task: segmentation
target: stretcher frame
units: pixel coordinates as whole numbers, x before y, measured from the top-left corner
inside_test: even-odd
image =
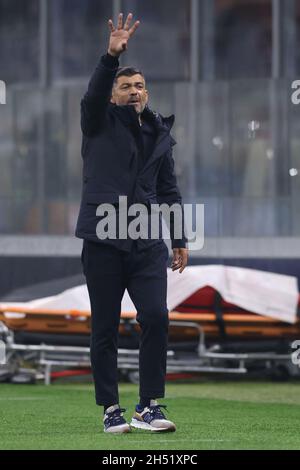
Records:
[[[43,379],[46,386],[50,384],[53,367],[65,367],[90,368],[89,347],[71,346],[19,344],[14,341],[13,319],[4,323],[5,313],[13,313],[35,317],[51,314],[55,318],[61,318],[66,317],[74,321],[78,320],[82,321],[90,319],[90,311],[66,310],[26,309],[21,307],[5,307],[0,310],[0,334],[6,345],[7,367],[8,372],[15,376],[26,373],[21,362],[30,362],[34,368],[28,374],[35,380]],[[279,354],[271,350],[267,352],[252,353],[218,352],[218,344],[207,348],[204,329],[200,324],[192,320],[196,319],[196,314],[169,312],[170,326],[193,329],[197,338],[197,346],[194,353],[179,352],[169,347],[167,354],[167,373],[204,373],[246,375],[254,363],[259,363],[267,370],[271,370],[278,364],[285,364],[287,370],[291,367],[291,354]],[[118,353],[118,369],[126,376],[137,379],[139,363],[139,349],[127,349],[119,348]],[[121,324],[137,325],[135,312],[122,312],[121,319]],[[202,321],[212,321],[213,314],[207,313],[198,315]],[[272,323],[272,319],[258,316],[256,320],[262,322]],[[236,321],[236,315],[227,314],[227,320]],[[293,375],[297,375],[299,369],[294,371]],[[242,316],[247,321],[246,315]]]

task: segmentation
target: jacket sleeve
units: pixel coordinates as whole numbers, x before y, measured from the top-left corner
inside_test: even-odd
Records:
[[[179,189],[177,185],[177,181],[174,168],[174,160],[172,154],[172,148],[167,153],[167,154],[163,156],[163,162],[160,168],[158,176],[157,185],[157,200],[159,204],[167,203],[170,206],[175,203],[178,203],[181,207],[182,221],[181,232],[181,238],[175,239],[174,228],[174,216],[173,212],[171,212],[169,229],[170,233],[172,248],[185,248],[187,240],[184,234],[184,211],[182,203],[182,198]]]
[[[96,133],[100,128],[106,113],[107,106],[110,101],[113,82],[119,66],[119,61],[117,57],[114,57],[108,54],[104,54],[101,58],[89,82],[88,89],[81,101],[81,128],[84,135],[90,136]]]

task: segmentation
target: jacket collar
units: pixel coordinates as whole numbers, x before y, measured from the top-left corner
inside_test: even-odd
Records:
[[[152,110],[146,105],[141,115],[145,120],[145,121],[152,122],[155,127],[156,127],[158,131],[170,131],[174,123],[175,118],[174,114],[167,117],[164,117],[158,113]]]
[[[170,134],[170,131],[174,123],[175,118],[174,114],[168,117],[164,117],[153,111],[147,106],[146,106],[141,116],[148,122],[153,124],[157,131],[157,135],[154,150],[151,156],[147,160],[145,164],[140,171],[140,175],[146,172],[146,171],[153,163],[159,157],[168,149],[171,143],[171,147],[177,143]],[[111,104],[113,112],[117,114],[120,120],[127,126],[132,129],[133,133],[139,138],[141,138],[140,127],[137,114],[134,108],[130,105],[120,106],[113,104]]]

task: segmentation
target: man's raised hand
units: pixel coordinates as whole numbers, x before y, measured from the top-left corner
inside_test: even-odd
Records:
[[[110,37],[108,51],[110,55],[118,57],[121,53],[127,50],[127,43],[129,39],[134,33],[138,27],[140,23],[139,21],[136,21],[130,29],[130,25],[133,16],[131,12],[128,15],[125,23],[123,27],[123,15],[124,14],[120,13],[118,19],[118,24],[116,29],[111,18],[108,22],[108,25],[111,32]]]

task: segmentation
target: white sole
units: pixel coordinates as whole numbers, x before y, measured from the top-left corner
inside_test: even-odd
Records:
[[[120,427],[116,427],[108,428],[106,431],[104,428],[104,432],[107,433],[112,433],[116,434],[127,433],[131,432],[131,429],[129,425],[127,426],[122,428]]]
[[[172,432],[176,431],[176,429],[175,425],[168,428],[159,428],[152,426],[151,425],[147,423],[141,422],[133,418],[130,424],[132,427],[149,431],[156,432]]]

